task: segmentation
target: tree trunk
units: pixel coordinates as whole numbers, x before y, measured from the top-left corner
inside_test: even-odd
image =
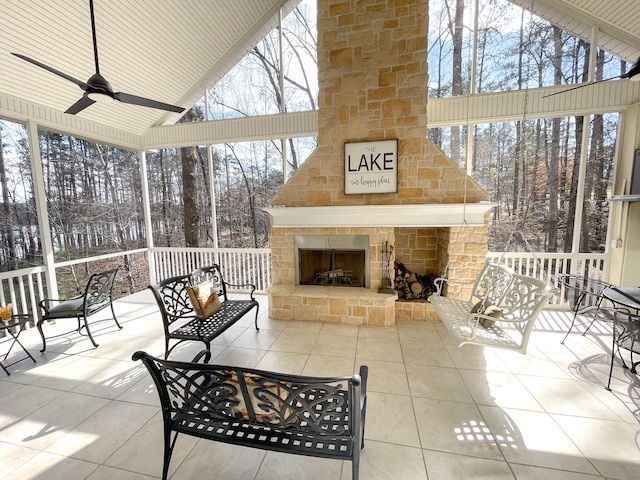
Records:
[[[196,196],[197,186],[197,180],[196,176],[197,166],[197,156],[195,150],[196,147],[181,147],[182,169],[183,203],[184,223],[184,238],[186,247],[199,247],[199,232],[200,214]],[[184,121],[190,121],[186,117]]]
[[[456,0],[455,23],[451,26],[453,41],[453,52],[452,91],[453,97],[461,95],[463,91],[462,80],[462,51],[464,28],[464,0]],[[459,126],[451,127],[451,138],[450,151],[451,157],[458,165],[460,162],[460,145],[461,139]]]

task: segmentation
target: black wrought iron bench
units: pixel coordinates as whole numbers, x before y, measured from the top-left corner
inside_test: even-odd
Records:
[[[176,346],[185,341],[200,341],[204,343],[207,350],[210,350],[210,344],[212,340],[221,334],[255,307],[256,311],[254,323],[256,330],[259,330],[257,321],[259,310],[259,303],[254,297],[255,285],[249,284],[238,285],[225,283],[218,264],[194,270],[191,274],[171,277],[149,287],[152,291],[159,307],[163,322],[165,338],[165,360]],[[189,288],[207,281],[211,282],[213,290],[220,301],[219,310],[209,315],[205,315],[194,308],[194,304],[188,292]],[[228,287],[248,291],[247,298],[237,299],[230,299],[227,291]],[[174,345],[170,347],[170,340],[178,340]]]
[[[160,398],[164,428],[164,455],[162,480],[167,479],[172,452],[179,433],[206,439],[266,450],[333,459],[352,460],[352,480],[358,480],[360,451],[364,446],[364,431],[366,408],[366,390],[368,366],[361,366],[357,375],[341,377],[310,377],[289,375],[253,369],[197,362],[202,359],[209,361],[210,353],[204,350],[191,362],[178,362],[156,358],[138,350],[132,358],[143,362],[154,380]]]
[[[84,290],[80,295],[66,299],[43,299],[39,304],[43,313],[36,325],[42,339],[42,352],[46,351],[46,342],[43,327],[43,322],[68,318],[77,318],[77,332],[81,333],[83,326],[94,347],[99,347],[91,333],[89,326],[88,318],[106,308],[110,307],[113,318],[118,328],[123,329],[116,317],[113,305],[112,293],[117,273],[120,266],[110,270],[91,275]]]

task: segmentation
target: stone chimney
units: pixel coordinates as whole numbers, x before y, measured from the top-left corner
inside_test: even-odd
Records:
[[[449,275],[470,278],[483,263],[487,250],[487,231],[486,222],[489,194],[433,144],[427,140],[427,64],[428,0],[318,0],[318,74],[319,78],[318,147],[271,200],[272,229],[273,287],[270,293],[270,313],[275,318],[316,320],[364,324],[387,325],[394,322],[396,313],[407,309],[390,303],[388,297],[378,301],[383,312],[359,308],[370,301],[354,301],[325,315],[309,309],[309,296],[296,308],[291,302],[295,287],[293,236],[301,234],[365,234],[370,236],[371,277],[367,293],[377,295],[384,267],[380,246],[387,242],[395,246],[395,259],[417,268],[429,268],[440,275],[445,264],[449,265]],[[345,194],[344,143],[397,139],[397,189],[396,193]],[[343,211],[348,212],[353,220],[352,225],[325,220],[314,225],[313,218],[340,218]],[[387,215],[371,224],[366,221],[374,213],[386,212],[389,207]],[[478,206],[474,221],[462,224],[469,212]],[[429,313],[416,315],[412,306],[407,316],[433,318]],[[280,219],[294,214],[297,220]],[[373,206],[389,206],[373,211]],[[326,313],[331,311],[331,305],[326,304]],[[326,208],[335,208],[334,215]]]

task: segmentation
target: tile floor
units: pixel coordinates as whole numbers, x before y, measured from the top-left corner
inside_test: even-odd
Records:
[[[544,312],[532,337],[528,356],[478,347],[452,347],[442,326],[433,322],[401,322],[387,329],[270,320],[267,316],[266,297],[261,297],[260,333],[256,333],[250,317],[215,341],[214,362],[311,375],[345,375],[356,371],[359,364],[369,364],[370,372],[365,448],[362,453],[361,480],[444,480],[466,478],[501,479],[640,479],[640,381],[618,364],[614,371],[613,393],[603,389],[608,374],[610,330],[605,326],[594,327],[585,337],[573,332],[564,346],[559,343],[570,321],[569,312]],[[11,376],[0,375],[0,447],[3,453],[0,471],[2,479],[138,480],[159,478],[162,460],[162,429],[157,397],[152,382],[142,365],[131,361],[131,353],[140,349],[159,356],[164,352],[161,327],[152,296],[145,291],[118,301],[116,311],[124,328],[119,332],[111,320],[95,324],[100,348],[93,349],[88,339],[72,335],[49,341],[47,353],[40,354],[40,340],[35,329],[24,332],[21,337],[38,362],[26,360],[10,367]],[[252,450],[183,436],[178,439],[171,466],[171,479],[302,479],[345,480],[350,478],[350,463]],[[175,358],[191,359],[201,346],[191,345],[176,352]],[[47,330],[50,335],[60,324]],[[9,362],[20,352],[12,352]]]

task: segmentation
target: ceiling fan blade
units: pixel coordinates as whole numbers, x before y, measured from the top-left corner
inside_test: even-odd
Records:
[[[586,87],[596,84],[601,83],[608,81],[617,79],[628,78],[627,74],[619,76],[613,77],[597,81],[585,83],[580,84],[571,88],[565,89],[560,91],[545,95],[541,98],[545,98],[553,96]]]
[[[78,113],[96,102],[90,98],[85,93],[80,99],[67,109],[64,113],[74,115]]]
[[[640,74],[640,56],[632,65],[627,73],[621,76],[621,78],[626,78],[631,79],[635,77],[639,74]]]
[[[121,92],[114,92],[114,98],[124,103],[135,105],[143,106],[152,108],[164,110],[177,113],[182,113],[184,110],[184,108],[153,100],[142,97]]]
[[[63,78],[79,86],[83,90],[87,90],[87,84],[58,70],[55,69],[38,61],[17,53],[10,53],[13,55],[46,70]]]

